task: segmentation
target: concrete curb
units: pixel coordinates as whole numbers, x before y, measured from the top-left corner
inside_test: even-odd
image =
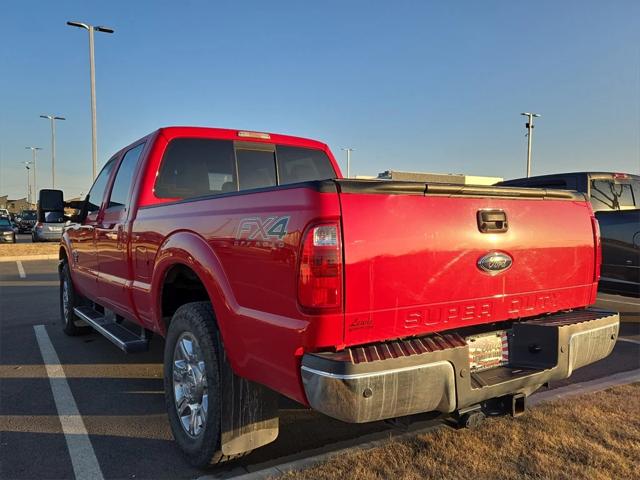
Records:
[[[42,254],[38,255],[32,255],[12,256],[8,256],[0,257],[0,263],[5,262],[14,262],[20,260],[20,261],[41,260],[51,260],[55,259],[56,261],[59,257],[58,254]]]
[[[279,476],[290,471],[298,471],[328,460],[333,457],[355,450],[365,450],[381,446],[387,443],[390,437],[396,440],[412,437],[438,427],[431,426],[426,428],[418,429],[408,432],[394,435],[393,432],[387,432],[387,438],[374,440],[349,447],[335,450],[250,472],[241,466],[233,470],[215,475],[205,475],[196,480],[219,480],[223,479],[244,480],[262,480]],[[573,384],[551,390],[544,391],[533,395],[527,402],[528,406],[533,406],[546,402],[584,394],[593,393],[617,386],[640,382],[640,368],[585,382]]]

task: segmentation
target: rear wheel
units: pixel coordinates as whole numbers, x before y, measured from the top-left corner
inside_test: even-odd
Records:
[[[192,465],[202,467],[230,460],[231,457],[223,455],[221,449],[221,395],[220,360],[222,352],[212,308],[210,302],[192,302],[179,307],[171,321],[165,342],[164,361],[164,374],[165,398],[170,426],[175,440]]]
[[[81,304],[73,286],[70,275],[68,263],[65,260],[60,270],[60,309],[61,319],[64,325],[63,330],[68,336],[77,336],[91,332],[90,326],[82,325],[82,321],[78,319],[73,310],[73,309]]]

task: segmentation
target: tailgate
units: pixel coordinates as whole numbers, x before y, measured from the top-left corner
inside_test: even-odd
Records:
[[[345,345],[351,345],[522,317],[592,304],[596,284],[594,234],[591,208],[582,195],[565,191],[500,187],[478,187],[401,182],[339,180],[338,185],[341,200],[345,271]],[[477,212],[487,210],[504,211],[508,227],[504,233],[481,232]]]

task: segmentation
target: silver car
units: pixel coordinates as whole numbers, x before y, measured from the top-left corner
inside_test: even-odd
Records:
[[[66,220],[63,212],[52,211],[50,212],[44,212],[44,222],[38,221],[33,228],[32,233],[32,242],[51,241],[59,241],[63,232]]]

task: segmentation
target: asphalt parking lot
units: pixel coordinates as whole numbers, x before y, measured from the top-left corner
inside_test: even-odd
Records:
[[[189,466],[173,443],[165,414],[162,379],[162,339],[154,336],[149,352],[126,355],[96,333],[70,339],[62,332],[59,316],[56,260],[0,263],[0,478],[13,479],[49,478],[54,479],[74,478],[74,468],[65,437],[82,436],[82,432],[63,430],[62,425],[75,425],[67,421],[61,422],[60,413],[80,418],[88,434],[89,456],[94,454],[103,478],[197,478],[205,473]],[[280,436],[276,442],[258,450],[240,461],[206,473],[228,472],[240,465],[253,470],[331,448],[337,444],[343,445],[376,435],[384,435],[395,427],[383,422],[361,425],[344,424],[282,399]],[[607,359],[575,372],[570,382],[583,382],[640,367],[640,323],[625,323],[614,351]],[[61,364],[79,415],[56,402],[49,377],[53,370],[45,367],[42,349],[43,338],[49,340]],[[428,416],[419,416],[416,421],[427,421]],[[550,386],[554,388],[566,384],[569,380]],[[65,379],[54,378],[54,384]]]

